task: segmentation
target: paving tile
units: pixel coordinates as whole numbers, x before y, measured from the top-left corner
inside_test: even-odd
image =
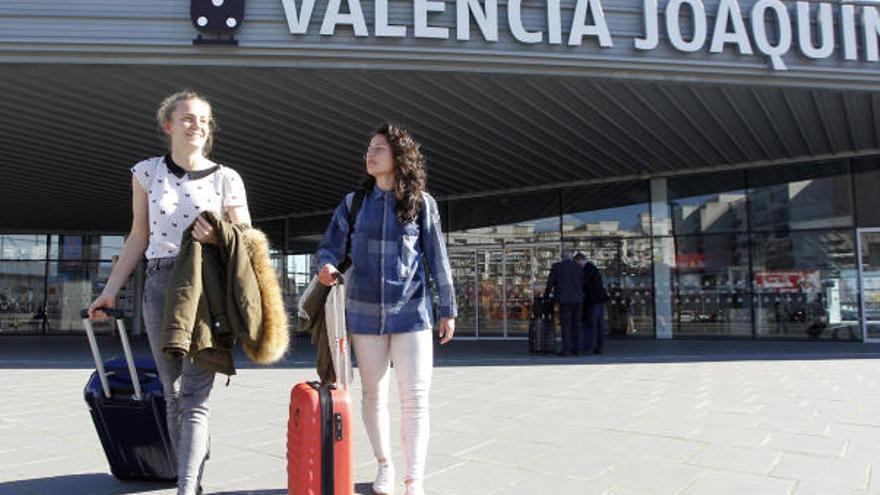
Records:
[[[694,440],[706,443],[733,446],[753,448],[763,445],[769,440],[771,434],[763,430],[751,428],[735,428],[724,426],[704,426],[700,431],[691,437]]]
[[[597,483],[596,481],[588,481],[560,476],[536,475],[527,479],[492,493],[495,495],[529,495],[542,494],[565,495],[604,495],[611,487]]]
[[[799,435],[788,433],[774,433],[772,437],[761,447],[770,450],[807,454],[824,457],[837,458],[841,457],[847,444],[846,440],[835,438],[803,435]]]
[[[677,463],[661,461],[659,460],[634,458],[628,461],[615,464],[612,469],[596,478],[599,483],[606,483],[617,489],[642,491],[646,493],[668,494],[670,495],[679,493],[690,485],[702,473],[702,469]]]
[[[750,448],[725,446],[721,445],[709,445],[687,460],[687,464],[699,467],[760,475],[766,475],[771,472],[781,457],[781,453]]]
[[[771,475],[777,477],[818,483],[831,486],[854,489],[867,490],[868,479],[870,467],[869,463],[863,460],[845,460],[829,459],[800,454],[784,453]]]
[[[739,494],[760,495],[789,495],[797,483],[792,480],[785,480],[755,475],[713,470],[705,473],[685,490],[682,495],[726,494],[735,495]]]

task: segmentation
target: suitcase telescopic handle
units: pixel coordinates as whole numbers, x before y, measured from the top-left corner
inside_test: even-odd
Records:
[[[116,321],[118,331],[123,348],[129,372],[134,390],[134,396],[136,400],[142,400],[142,392],[123,319],[124,313],[122,310],[101,307],[96,310],[113,317]],[[108,381],[106,371],[103,365],[103,361],[98,348],[91,320],[89,319],[88,310],[83,308],[81,315],[90,345],[105,397],[110,399],[111,393]]]
[[[116,319],[121,319],[124,315],[124,311],[118,309],[102,307],[95,310],[100,311]],[[85,319],[89,318],[88,309],[82,309],[81,312],[81,318]]]

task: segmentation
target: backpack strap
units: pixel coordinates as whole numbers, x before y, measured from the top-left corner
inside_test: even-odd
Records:
[[[351,204],[348,209],[347,221],[348,225],[347,241],[346,242],[344,258],[338,269],[341,272],[345,272],[351,266],[352,262],[350,255],[352,236],[357,216],[365,198],[365,191],[361,189],[356,191],[355,192]]]
[[[420,250],[424,255],[424,251],[423,230],[425,225],[425,221],[427,205],[428,204],[423,195],[422,198],[422,202],[419,214],[418,216],[419,220],[419,232],[418,241]]]

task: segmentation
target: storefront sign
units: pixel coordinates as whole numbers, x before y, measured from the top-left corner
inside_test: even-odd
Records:
[[[768,289],[777,292],[796,292],[816,290],[820,287],[820,273],[816,270],[769,270],[755,273],[755,284],[757,288],[766,290]]]
[[[660,28],[664,27],[668,43],[675,49],[684,53],[707,51],[720,54],[727,47],[735,48],[741,55],[766,55],[774,70],[788,70],[783,57],[795,48],[809,59],[825,59],[837,53],[846,60],[877,62],[880,57],[880,12],[877,1],[864,0],[858,3],[818,3],[803,1],[788,3],[778,0],[759,0],[747,11],[742,10],[737,0],[720,0],[709,12],[703,0],[669,0],[664,9],[659,9],[657,0],[643,0],[644,37],[632,40],[637,50],[654,50],[660,45]],[[455,29],[433,25],[430,18],[446,11],[447,3],[441,0],[412,0],[413,25],[389,24],[389,0],[375,0],[374,26],[369,27],[360,0],[329,0],[320,27],[320,35],[333,36],[339,26],[349,26],[356,37],[380,37],[403,38],[411,35],[415,38],[468,41],[471,36],[471,21],[475,22],[485,41],[499,41],[499,23],[504,21],[514,38],[521,43],[579,46],[591,38],[602,48],[612,48],[613,41],[601,0],[577,0],[571,24],[562,25],[560,0],[546,0],[543,29],[526,29],[522,15],[522,0],[507,0],[506,19],[499,19],[498,0],[455,0]],[[295,35],[307,34],[314,12],[315,0],[281,0],[290,32]]]

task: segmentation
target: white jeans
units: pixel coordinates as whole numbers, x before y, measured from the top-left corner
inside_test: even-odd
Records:
[[[429,394],[433,363],[432,330],[380,335],[352,334],[352,340],[362,384],[362,411],[367,433],[376,458],[391,461],[390,420],[388,406],[389,380],[389,365],[393,362],[396,372],[401,411],[401,433],[406,480],[423,480],[429,435]]]

